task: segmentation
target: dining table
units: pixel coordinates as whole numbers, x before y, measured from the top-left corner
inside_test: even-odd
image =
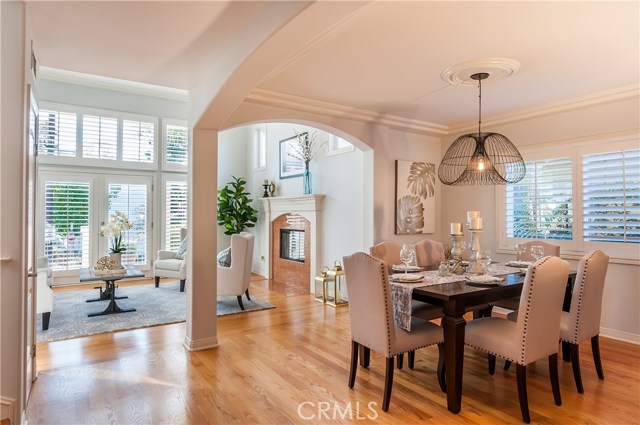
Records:
[[[488,304],[501,300],[520,296],[526,275],[524,268],[510,267],[505,264],[496,264],[491,266],[491,275],[498,277],[500,281],[483,283],[470,281],[474,277],[465,275],[440,276],[437,271],[428,271],[417,273],[423,276],[421,280],[414,282],[396,282],[392,279],[391,284],[394,301],[394,318],[397,326],[407,329],[406,315],[408,310],[410,324],[410,311],[411,299],[440,306],[444,309],[441,324],[443,328],[445,352],[445,378],[447,390],[447,409],[455,414],[461,411],[465,331],[466,321],[463,315],[471,308]],[[568,311],[571,299],[571,289],[575,280],[576,272],[570,271],[562,309]],[[409,308],[406,309],[407,297]]]

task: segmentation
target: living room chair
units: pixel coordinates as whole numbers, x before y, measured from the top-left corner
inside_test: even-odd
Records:
[[[155,281],[155,288],[159,287],[160,279],[162,277],[175,278],[180,280],[180,292],[184,292],[187,276],[187,267],[186,254],[181,258],[177,258],[178,251],[159,250],[153,265],[153,274]],[[180,233],[181,241],[184,241],[187,235],[187,228],[181,228]]]
[[[441,327],[428,321],[412,318],[411,333],[399,328],[394,325],[392,298],[386,263],[361,252],[343,258],[349,303],[349,310],[351,330],[351,358],[348,384],[350,389],[354,387],[360,346],[378,352],[386,358],[386,370],[382,410],[388,412],[393,383],[394,356],[436,344],[439,348],[438,379],[441,389],[445,392],[444,375],[444,354],[443,335]]]
[[[231,264],[228,268],[218,264],[217,269],[217,296],[236,296],[240,307],[243,311],[242,295],[245,294],[248,300],[250,300],[249,289],[251,277],[251,269],[253,257],[254,242],[255,236],[245,231],[231,236]]]
[[[36,308],[36,314],[42,314],[42,330],[44,331],[48,330],[50,321],[51,313],[53,309],[53,290],[48,284],[48,278],[47,273],[44,269],[40,269],[37,273]]]
[[[558,341],[560,333],[561,312],[569,269],[569,264],[558,257],[548,256],[539,260],[529,268],[526,275],[519,307],[520,313],[516,322],[503,318],[487,317],[474,320],[466,323],[465,345],[487,352],[489,356],[489,374],[494,375],[496,355],[516,363],[518,393],[522,418],[525,423],[530,423],[530,418],[527,395],[526,376],[527,365],[548,356],[550,379],[555,405],[562,405],[558,375]]]
[[[560,339],[570,344],[570,354],[574,378],[578,393],[584,393],[579,361],[579,344],[590,338],[595,367],[599,379],[604,380],[599,347],[599,335],[603,289],[609,261],[609,257],[601,251],[597,250],[583,256],[580,261],[572,295],[570,311],[561,313],[560,332]]]

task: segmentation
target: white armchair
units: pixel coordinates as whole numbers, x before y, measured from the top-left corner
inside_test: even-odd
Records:
[[[36,314],[42,314],[42,330],[46,331],[49,327],[50,318],[53,307],[53,291],[47,282],[48,279],[46,271],[40,269],[37,273],[37,288],[36,292],[37,302]]]
[[[153,274],[155,281],[155,287],[159,287],[160,279],[162,277],[175,278],[180,280],[180,291],[184,293],[187,275],[187,267],[186,254],[182,259],[176,258],[176,251],[159,250],[157,253],[157,257],[153,265]],[[182,241],[186,237],[187,229],[183,228],[181,230],[181,237]]]
[[[250,283],[254,241],[254,236],[246,231],[239,234],[235,234],[231,236],[231,264],[228,268],[218,265],[217,270],[217,296],[236,296],[241,309],[244,310],[242,299],[242,294],[246,294],[247,299],[250,300],[249,292],[248,290]]]

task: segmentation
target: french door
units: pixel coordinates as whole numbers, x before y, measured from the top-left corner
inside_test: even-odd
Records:
[[[109,239],[100,235],[100,227],[108,222],[111,215],[118,211],[126,213],[134,227],[125,233],[123,241],[127,249],[123,256],[123,264],[136,264],[142,271],[150,268],[152,258],[149,254],[152,250],[152,196],[153,178],[148,176],[120,176],[65,172],[57,170],[44,170],[40,172],[41,202],[41,211],[39,247],[39,255],[46,255],[56,277],[76,276],[80,267],[89,267],[102,256],[107,255],[109,247]]]

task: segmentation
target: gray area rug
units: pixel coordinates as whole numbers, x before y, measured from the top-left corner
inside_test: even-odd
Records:
[[[103,311],[110,301],[103,301],[87,303],[87,299],[98,298],[98,289],[72,291],[54,292],[54,306],[48,330],[42,331],[42,315],[37,315],[37,342],[48,342],[122,330],[127,330],[163,324],[186,321],[186,292],[180,293],[178,282],[161,283],[157,289],[153,284],[136,286],[123,286],[117,289],[116,296],[126,296],[130,298],[115,301],[120,308],[135,308],[136,312],[130,312],[91,317],[87,314]],[[250,302],[243,296],[244,311],[240,309],[236,296],[218,298],[217,307],[218,316],[273,308],[276,306],[253,298]]]

